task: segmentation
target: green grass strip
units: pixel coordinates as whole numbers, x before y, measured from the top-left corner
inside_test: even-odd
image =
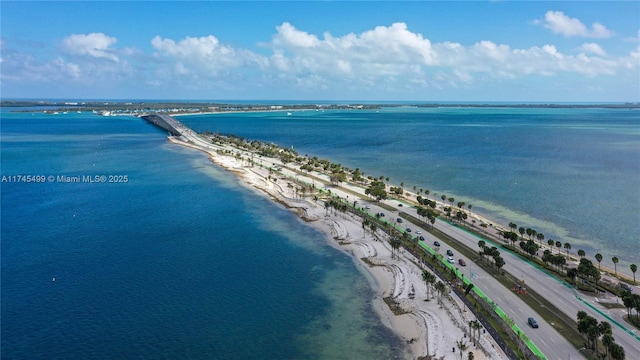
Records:
[[[517,325],[515,325],[502,309],[496,305],[487,295],[475,286],[474,286],[472,290],[479,297],[491,306],[501,319],[507,323],[507,324],[512,323],[511,328],[514,332],[514,333],[519,335],[523,333]],[[541,359],[547,359],[543,352],[528,338],[525,338],[524,341],[527,346],[533,353],[535,355]],[[467,278],[462,277],[462,273],[442,257],[440,260],[447,267],[455,271],[456,275],[462,279],[463,283],[468,284],[472,281]],[[431,254],[436,254],[436,252],[422,241],[417,242],[425,251]]]
[[[553,279],[571,290],[576,298],[597,313],[604,317],[636,339],[640,341],[640,336],[617,321],[579,296],[573,287],[560,279],[556,274],[552,273],[547,269],[542,267],[536,262],[529,259],[523,256],[519,253],[508,248],[504,248],[517,256],[522,260],[537,268],[539,270],[545,273]],[[473,236],[497,247],[502,247],[502,244],[496,244],[492,241],[481,236],[474,232],[460,226],[454,225],[459,229]]]

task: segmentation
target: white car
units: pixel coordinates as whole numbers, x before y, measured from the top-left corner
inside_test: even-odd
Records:
[[[452,264],[455,262],[453,257],[448,257],[447,261]]]
[[[419,230],[417,230],[416,233],[417,234],[419,235],[423,233]]]

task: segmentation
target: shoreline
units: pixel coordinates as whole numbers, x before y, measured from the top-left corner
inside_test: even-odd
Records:
[[[231,155],[221,154],[215,150],[224,150],[226,147],[212,145],[207,149],[174,137],[168,137],[169,142],[204,152],[212,163],[237,176],[241,184],[261,195],[267,197],[298,215],[306,226],[311,226],[324,233],[328,244],[350,256],[357,268],[366,278],[375,294],[372,307],[383,324],[399,336],[407,345],[413,359],[419,359],[428,355],[451,359],[459,357],[459,350],[451,351],[452,346],[457,341],[466,337],[466,330],[468,322],[475,319],[472,313],[462,311],[461,300],[449,295],[444,298],[442,306],[433,296],[426,301],[427,288],[422,278],[422,270],[401,249],[398,258],[393,258],[390,244],[381,238],[380,234],[367,232],[363,230],[360,218],[350,214],[336,214],[326,210],[322,205],[312,199],[298,198],[285,179],[272,179],[268,168],[256,166],[252,167],[246,166]],[[474,359],[507,359],[488,333],[480,338],[479,348],[473,349]],[[394,315],[384,298],[390,298],[401,309],[402,315]],[[275,159],[261,158],[262,162],[275,163]]]
[[[560,253],[569,257],[570,262],[576,263],[580,260],[579,249],[587,252],[585,258],[597,265],[595,255],[599,253],[605,256],[600,267],[603,276],[609,276],[615,285],[619,281],[632,285],[640,286],[640,275],[637,274],[634,284],[634,275],[629,267],[632,263],[639,264],[638,259],[634,259],[635,250],[632,254],[600,247],[603,241],[598,241],[598,234],[591,236],[577,234],[570,226],[565,226],[564,222],[531,215],[524,210],[510,207],[509,204],[488,203],[497,207],[482,208],[484,202],[479,200],[480,204],[474,204],[481,206],[470,210],[463,209],[469,217],[465,225],[471,225],[472,218],[478,222],[472,227],[479,233],[485,233],[478,225],[482,223],[492,224],[494,228],[504,231],[510,231],[508,223],[512,221],[548,236],[542,240],[541,252],[548,248],[555,254]],[[564,247],[559,250],[554,246],[549,247],[547,241],[551,238],[571,245],[568,255]],[[416,194],[407,187],[403,190],[407,195],[394,200],[403,201],[408,200],[416,205]],[[423,198],[434,200],[438,203],[438,211],[443,206],[449,206],[448,202],[422,194]],[[492,232],[494,241],[503,244],[503,239],[498,234]],[[201,115],[198,113],[190,114],[176,114],[175,117]],[[616,267],[611,260],[614,256],[619,258],[619,262]],[[621,248],[626,250],[627,241],[623,240],[620,244]],[[460,198],[464,200],[464,195],[457,194]],[[485,230],[490,232],[492,226]],[[450,206],[456,210],[456,205]],[[399,184],[386,184],[395,186]],[[281,112],[278,110],[270,112]],[[514,232],[518,232],[517,228]]]

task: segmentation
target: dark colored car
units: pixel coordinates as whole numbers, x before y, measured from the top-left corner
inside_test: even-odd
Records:
[[[532,317],[529,317],[528,320],[528,324],[533,328],[538,328],[538,324],[536,320]]]
[[[425,240],[424,236],[419,236],[419,240],[424,241]]]
[[[439,247],[440,245],[441,244],[437,241],[434,241],[433,245]]]
[[[462,266],[466,266],[466,262],[462,259],[460,258],[458,261],[459,265]]]
[[[412,232],[411,228],[406,228],[406,232],[411,233]]]
[[[404,221],[400,218],[398,218],[395,220],[399,223],[402,223]]]
[[[633,288],[629,285],[625,283],[621,282],[620,281],[619,286],[623,291],[627,291],[632,292],[633,290]]]
[[[452,256],[454,255],[452,250],[448,249],[446,253],[447,253],[448,256]]]

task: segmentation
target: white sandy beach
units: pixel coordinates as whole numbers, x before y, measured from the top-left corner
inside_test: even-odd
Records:
[[[471,312],[463,311],[462,302],[451,293],[443,299],[441,305],[435,293],[427,299],[427,289],[422,277],[422,269],[411,259],[414,257],[400,249],[400,256],[392,258],[391,247],[381,231],[372,236],[370,231],[363,231],[362,220],[354,215],[326,211],[322,201],[315,202],[312,195],[299,199],[286,179],[271,179],[267,166],[276,163],[275,159],[259,158],[267,167],[256,166],[250,167],[230,155],[223,155],[215,151],[215,146],[203,147],[184,142],[177,138],[169,138],[171,142],[205,151],[214,163],[239,176],[243,183],[258,192],[269,197],[298,214],[308,225],[313,226],[327,234],[327,241],[334,246],[351,255],[370,281],[372,287],[377,294],[373,306],[385,325],[389,327],[402,337],[410,346],[414,359],[429,356],[434,359],[460,359],[460,350],[456,342],[466,343],[466,349],[463,353],[463,359],[467,358],[470,351],[474,353],[474,359],[507,359],[488,333],[481,334],[477,348],[469,338],[469,321],[476,319]],[[382,298],[391,297],[404,311],[404,315],[394,315]],[[333,193],[341,192],[337,187]]]

